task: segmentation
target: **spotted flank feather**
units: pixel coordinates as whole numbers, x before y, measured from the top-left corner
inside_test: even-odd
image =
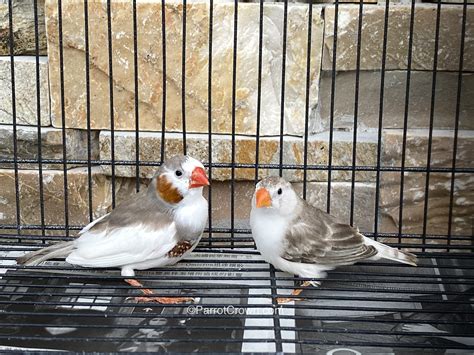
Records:
[[[193,244],[188,241],[184,240],[177,243],[168,253],[168,257],[172,258],[173,257],[181,257],[188,251],[193,247]]]

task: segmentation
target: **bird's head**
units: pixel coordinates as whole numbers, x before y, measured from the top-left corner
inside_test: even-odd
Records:
[[[152,181],[151,187],[159,198],[170,205],[176,205],[185,199],[197,195],[202,195],[202,187],[210,184],[203,165],[201,162],[189,156],[177,155],[165,161],[156,174]]]
[[[256,186],[256,188],[252,203],[252,208],[256,208],[260,210],[279,214],[283,216],[291,216],[298,203],[298,197],[293,189],[292,185],[283,178],[272,176],[273,177],[268,177],[260,181]]]

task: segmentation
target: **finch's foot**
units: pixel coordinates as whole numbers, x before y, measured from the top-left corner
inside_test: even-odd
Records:
[[[302,301],[305,299],[303,298],[288,298],[281,297],[277,298],[277,303],[280,304],[284,304],[295,301]]]
[[[299,296],[303,290],[304,287],[314,286],[315,282],[319,287],[320,283],[316,281],[306,281],[304,282],[303,282],[300,289],[294,289],[291,294],[293,296]],[[278,304],[283,304],[298,300],[299,301],[301,301],[305,299],[303,298],[298,298],[282,297],[278,297],[277,300]]]
[[[141,297],[136,297],[134,298],[136,302],[141,303],[147,303],[156,302],[162,304],[177,304],[189,302],[195,302],[194,298],[188,297],[148,297],[145,296]]]
[[[194,302],[194,299],[189,297],[160,297],[154,296],[154,292],[152,290],[144,288],[142,284],[138,280],[132,279],[125,279],[124,281],[132,286],[136,287],[140,287],[140,291],[147,296],[134,297],[135,301],[141,303],[147,303],[156,302],[162,304],[176,304],[188,302]]]

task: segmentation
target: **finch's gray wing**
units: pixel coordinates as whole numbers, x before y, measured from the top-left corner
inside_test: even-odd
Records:
[[[346,224],[338,223],[334,217],[302,201],[304,205],[301,213],[289,229],[285,237],[284,253],[280,257],[293,262],[327,265],[343,265],[352,264],[362,259],[368,258],[378,253],[375,248],[364,243],[364,237],[354,228]]]
[[[145,189],[119,204],[115,209],[108,214],[92,222],[81,231],[80,234],[87,232],[94,234],[105,232],[109,234],[115,230],[133,225],[139,225],[146,226],[155,230],[159,230],[172,222],[171,216],[165,213],[161,212],[159,206],[155,203],[153,199],[148,196],[149,192]]]
[[[169,215],[159,210],[152,200],[141,194],[137,194],[120,205],[104,218],[99,220],[93,225],[85,228],[74,242],[74,249],[66,259],[67,263],[89,267],[120,267],[126,265],[131,265],[149,260],[159,260],[167,256],[169,252],[175,248],[179,240],[175,223]]]

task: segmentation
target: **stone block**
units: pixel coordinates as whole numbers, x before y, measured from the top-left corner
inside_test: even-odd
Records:
[[[374,230],[375,208],[375,183],[367,182],[356,182],[354,190],[354,199],[353,226],[358,227],[361,232],[370,232]],[[331,204],[330,213],[338,218],[341,223],[350,223],[351,199],[351,182],[338,182],[336,181],[331,183]],[[311,182],[307,184],[307,199],[309,203],[325,211],[327,204],[327,182]],[[297,191],[302,191],[303,184],[299,182],[296,186]]]
[[[36,57],[18,57],[14,57],[15,83],[16,124],[29,125],[38,125],[37,97],[36,94],[37,90],[36,71]],[[13,123],[13,112],[12,103],[13,99],[12,90],[11,65],[10,57],[0,57],[0,123]],[[40,80],[39,84],[40,96],[40,104],[41,126],[47,126],[51,125],[49,105],[48,70],[47,58],[40,56]]]
[[[408,130],[407,134],[405,154],[405,167],[426,167],[429,137],[429,129]],[[431,167],[444,168],[451,168],[453,155],[454,131],[448,130],[434,130],[432,139],[431,162]],[[401,162],[403,146],[403,130],[397,130],[389,129],[383,131],[383,149],[382,164],[385,166],[401,166]],[[474,159],[474,131],[464,131],[462,130],[458,132],[456,163],[456,168],[470,168]]]
[[[13,7],[12,14],[14,42],[14,55],[36,54],[35,24],[34,13],[34,0],[16,0],[12,2]],[[0,56],[10,55],[10,40],[9,11],[8,1],[0,1]],[[46,38],[44,20],[44,0],[37,0],[38,24],[38,37],[39,55],[46,55]]]
[[[446,235],[448,231],[448,223],[451,183],[451,173],[430,173],[430,180],[428,200],[427,234]],[[424,212],[426,173],[405,173],[404,188],[402,233],[422,233]],[[455,174],[452,226],[451,235],[461,235],[472,236],[474,209],[474,175],[466,173]],[[400,188],[401,179],[399,172],[383,172],[381,178],[381,189],[380,202],[381,214],[385,217],[379,232],[394,233],[398,232],[399,224]],[[439,243],[445,243],[445,239]]]
[[[335,132],[332,150],[332,164],[338,166],[352,166],[352,132]],[[327,165],[329,158],[329,134],[326,132],[308,137],[308,165]],[[141,132],[139,143],[139,157],[141,162],[159,162],[161,158],[158,154],[161,150],[161,133]],[[377,140],[376,132],[359,133],[356,165],[374,165]],[[115,160],[135,160],[136,149],[135,144],[135,132],[114,132]],[[295,137],[284,137],[283,152],[283,164],[296,165],[302,166],[304,162],[304,139]],[[237,136],[235,142],[235,162],[241,164],[256,164],[256,141],[254,137]],[[213,135],[212,140],[212,163],[232,163],[232,143],[231,136],[225,135]],[[259,143],[259,164],[279,164],[280,148],[279,137],[262,137]],[[187,138],[187,153],[205,163],[209,162],[208,153],[208,136],[203,134],[189,134]],[[165,157],[183,153],[182,134],[167,133],[165,139]],[[111,159],[111,131],[100,131],[100,159],[105,160]],[[255,175],[255,168],[235,168],[235,176],[236,180],[253,180]],[[212,168],[212,178],[216,180],[228,180],[232,177],[230,168]],[[116,176],[135,177],[135,167],[130,165],[116,165],[115,170]],[[291,181],[303,181],[303,169],[284,169],[283,176]],[[307,177],[307,181],[323,181],[327,179],[327,172],[323,170],[310,170]],[[336,181],[346,181],[351,179],[351,171],[332,171],[332,179]],[[142,166],[140,170],[140,176],[149,179],[157,168],[153,166]],[[374,178],[374,172],[356,172],[356,181],[366,181]],[[259,169],[260,178],[271,174],[270,169]],[[103,165],[105,173],[111,175],[111,165]]]
[[[41,128],[41,137],[39,142],[38,137],[37,127],[25,126],[17,126],[17,130],[16,134],[17,140],[17,159],[38,159],[38,144],[41,144],[41,153],[42,159],[63,159],[63,151],[62,130],[51,127],[45,127]],[[87,160],[88,155],[87,152],[87,131],[79,130],[66,129],[66,159],[71,160]],[[13,126],[9,125],[0,125],[0,159],[13,159],[14,155],[13,140],[14,136],[13,131]],[[98,142],[99,131],[91,131],[91,159],[96,161],[99,157]],[[62,169],[62,164],[51,164],[47,163],[42,165],[44,169]],[[19,164],[19,168],[38,168],[38,163],[30,164],[27,163],[23,164]],[[12,167],[14,164],[2,164],[2,167]]]
[[[228,181],[212,181],[211,184],[212,189],[211,200],[211,205],[212,211],[211,220],[213,228],[231,228],[231,216],[232,212],[231,207],[231,183]],[[246,229],[250,229],[249,219],[251,207],[251,202],[255,188],[255,183],[252,181],[237,181],[234,185],[234,228]],[[204,191],[203,195],[209,200],[208,189],[207,187]],[[215,236],[219,236],[220,234],[215,234]]]
[[[75,168],[67,172],[68,186],[68,216],[70,225],[84,225],[89,222],[88,189],[88,177],[87,168]],[[45,225],[64,225],[65,221],[64,208],[64,173],[59,170],[44,170],[43,177]],[[20,222],[25,225],[41,225],[40,212],[40,200],[38,171],[32,170],[20,170],[18,176],[19,186]],[[0,224],[16,224],[15,176],[13,169],[0,169],[0,209]],[[110,211],[112,203],[111,184],[110,179],[103,175],[99,167],[94,167],[92,171],[92,213],[94,219],[99,217]],[[116,180],[117,204],[134,192],[135,185],[133,179],[120,179]]]
[[[362,231],[373,231],[374,227],[375,195],[375,183],[355,183],[355,190],[354,215],[354,225],[358,227]],[[230,182],[220,182],[212,181],[212,222],[214,227],[225,228],[230,228],[231,210],[231,187]],[[251,208],[251,200],[255,190],[255,186],[254,182],[240,181],[234,185],[234,204],[236,207],[234,211],[234,228],[250,228],[248,219]],[[342,223],[350,223],[350,205],[351,183],[347,182],[334,182],[331,186],[331,214],[339,218]],[[307,184],[307,199],[309,203],[325,211],[326,211],[327,182],[311,182]],[[303,183],[297,183],[292,185],[301,197],[302,195]],[[207,190],[203,194],[207,198]]]
[[[433,74],[431,72],[413,71],[411,73],[408,112],[408,128],[425,128],[429,126],[431,107],[431,98]],[[383,108],[383,128],[403,128],[404,119],[407,76],[407,71],[386,71],[385,78]],[[449,129],[454,128],[456,115],[456,106],[458,90],[458,73],[437,72],[434,113],[434,128]],[[378,128],[380,103],[380,91],[381,71],[361,71],[359,81],[358,126],[362,128]],[[354,110],[356,74],[355,70],[347,72],[337,72],[335,86],[334,127],[338,129],[352,129],[354,121]],[[461,97],[459,115],[459,128],[464,129],[474,129],[474,101],[468,99],[474,96],[474,74],[465,73],[462,77]],[[332,77],[331,72],[322,72],[319,105],[319,110],[312,124],[312,130],[317,131],[328,129],[330,124],[331,104],[331,93]]]
[[[163,67],[161,2],[137,2],[138,36],[139,128],[148,131],[161,131],[163,88]],[[209,3],[189,3],[187,9],[185,91],[186,129],[190,132],[206,132],[208,123],[208,81]],[[237,133],[255,133],[257,104],[259,3],[240,3],[238,9],[235,127]],[[132,11],[131,2],[118,1],[112,3],[112,29],[114,116],[115,130],[135,129],[135,103]],[[217,133],[230,133],[232,129],[232,95],[233,27],[234,5],[230,3],[215,3],[213,10],[212,95],[212,130]],[[84,11],[82,2],[63,2],[64,79],[66,127],[86,128],[84,30]],[[285,88],[285,133],[301,134],[304,130],[306,87],[306,70],[308,19],[308,6],[301,4],[289,4]],[[283,4],[266,4],[264,6],[264,26],[262,62],[261,134],[279,134],[281,83],[283,16]],[[109,79],[106,0],[89,1],[90,74],[91,102],[91,122],[93,129],[110,129]],[[183,7],[181,3],[167,3],[165,7],[166,53],[166,131],[182,131],[182,37]],[[46,1],[46,11],[52,100],[53,126],[61,126],[57,5],[55,1]],[[310,106],[315,107],[317,102],[323,23],[320,7],[315,7],[313,13]]]
[[[436,18],[437,4],[417,4],[415,8],[411,70],[432,70],[434,57]],[[458,71],[460,55],[463,7],[458,5],[443,5],[441,11],[438,58],[437,70]],[[408,48],[411,11],[411,4],[391,4],[389,12],[386,64],[386,70],[400,69],[406,70],[408,66]],[[360,70],[376,70],[381,68],[383,45],[385,6],[366,6],[363,13]],[[359,21],[359,5],[344,5],[339,5],[337,40],[336,70],[356,70],[358,25]],[[323,60],[323,70],[332,70],[334,34],[335,6],[327,6],[325,10],[325,34]],[[468,39],[474,37],[474,8],[468,5],[467,12],[464,57],[463,67],[465,71],[474,69],[474,43]]]

